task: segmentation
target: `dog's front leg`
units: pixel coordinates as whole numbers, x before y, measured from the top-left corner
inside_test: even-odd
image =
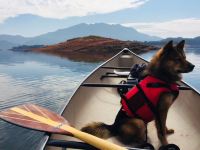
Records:
[[[168,143],[166,136],[166,125],[165,127],[166,123],[166,119],[167,113],[165,115],[162,111],[162,114],[159,114],[159,118],[156,118],[156,119],[155,123],[156,121],[157,134],[160,141],[162,145],[167,145]]]
[[[158,113],[156,119],[156,124],[158,137],[162,144],[162,145],[166,145],[168,144],[167,140],[166,135],[168,132],[174,132],[170,130],[165,130],[167,129],[166,127],[166,123],[167,115],[169,108],[173,102],[173,95],[169,94],[171,93],[166,93],[164,94],[160,97],[160,102],[158,108]]]

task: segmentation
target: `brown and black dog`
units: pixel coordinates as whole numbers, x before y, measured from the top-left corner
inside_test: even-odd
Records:
[[[174,47],[172,41],[168,42],[167,44],[156,53],[144,71],[144,75],[151,75],[157,77],[162,80],[168,83],[174,83],[182,79],[181,73],[187,73],[193,71],[194,65],[187,61],[185,54],[183,49],[185,41],[183,40]],[[82,131],[92,134],[101,138],[108,138],[112,136],[116,136],[125,144],[131,144],[134,142],[143,142],[146,132],[146,126],[145,122],[141,119],[131,117],[127,116],[121,109],[118,113],[114,123],[111,125],[106,125],[108,124],[94,122],[82,128]],[[174,93],[170,92],[164,92],[159,95],[159,101],[158,110],[159,120],[155,115],[155,122],[157,130],[158,137],[162,145],[168,145],[167,139],[165,135],[174,133],[174,129],[168,129],[166,126],[167,113],[175,98]]]

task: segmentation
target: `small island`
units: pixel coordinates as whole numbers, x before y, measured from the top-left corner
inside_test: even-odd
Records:
[[[45,46],[43,45],[30,45],[32,46],[26,45],[20,45],[22,46],[17,46],[10,49],[8,49],[12,51],[23,52],[28,52],[33,50],[34,49],[41,48]]]
[[[100,61],[104,61],[111,57],[115,54],[122,50],[124,48],[128,48],[134,52],[138,54],[146,52],[152,50],[156,50],[157,48],[158,47],[148,45],[143,43],[144,42],[132,41],[125,41],[114,39],[96,36],[86,36],[88,37],[83,37],[71,39],[64,42],[53,45],[44,46],[39,48],[35,48],[31,49],[32,51],[37,52],[45,53],[54,55],[67,58],[71,60],[77,61],[96,62]]]

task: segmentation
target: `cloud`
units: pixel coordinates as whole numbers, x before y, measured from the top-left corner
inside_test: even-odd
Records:
[[[102,13],[107,13],[116,11],[128,8],[135,8],[140,6],[150,0],[0,0],[0,22],[1,22],[10,17],[13,17],[20,14],[31,14],[52,18],[63,18],[71,16],[84,16],[89,14]]]
[[[170,21],[160,22],[152,22],[148,23],[144,22],[127,23],[123,24],[125,26],[132,27],[139,31],[150,35],[162,37],[164,38],[169,37],[193,37],[200,36],[200,19],[194,18],[188,18],[184,19],[179,19]]]

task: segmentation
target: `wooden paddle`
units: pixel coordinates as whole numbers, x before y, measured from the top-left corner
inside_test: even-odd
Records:
[[[24,105],[16,106],[1,112],[0,113],[0,118],[4,120],[13,124],[32,129],[52,133],[62,134],[66,135],[73,136],[99,149],[104,150],[128,150],[125,148],[117,145],[107,141],[94,136],[81,131],[71,127],[65,118],[49,110],[39,106],[32,104],[26,104]]]

